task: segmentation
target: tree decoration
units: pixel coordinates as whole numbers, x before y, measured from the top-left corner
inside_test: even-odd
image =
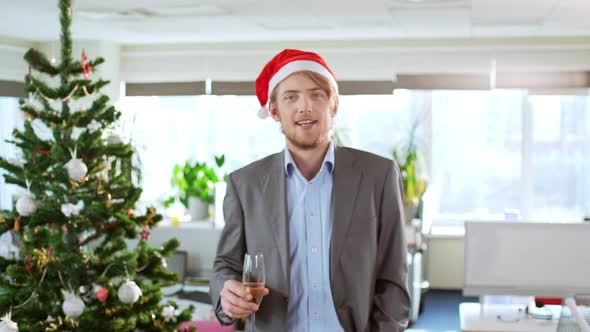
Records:
[[[80,297],[71,292],[65,290],[61,290],[64,298],[64,301],[62,305],[62,309],[65,315],[71,317],[76,318],[80,316],[84,312],[85,308],[85,304],[80,298]]]
[[[151,232],[148,226],[144,226],[143,230],[140,233],[141,240],[145,240],[144,241],[148,240]]]
[[[101,126],[100,122],[97,121],[93,119],[87,126],[88,131],[91,133],[93,133],[97,131]]]
[[[16,209],[18,213],[22,216],[27,217],[32,215],[37,209],[37,204],[35,200],[30,192],[24,192],[17,201],[16,205]]]
[[[74,151],[70,150],[72,158],[69,162],[64,165],[68,173],[69,178],[75,181],[79,182],[84,179],[88,171],[87,167],[82,160],[78,159],[77,160],[76,147],[74,147]]]
[[[84,49],[82,51],[82,59],[81,66],[83,73],[84,78],[87,80],[89,80],[89,75],[93,68],[93,66],[87,63],[87,56]]]
[[[95,293],[97,299],[100,303],[105,304],[107,301],[109,292],[107,288],[103,287],[98,290]]]
[[[36,262],[38,270],[38,271],[42,271],[50,261],[50,257],[46,249],[41,249],[35,248],[33,251],[33,255],[34,259],[32,259]]]
[[[18,327],[17,323],[11,320],[11,314],[10,312],[0,319],[0,332],[18,332]]]
[[[162,316],[164,317],[164,321],[167,322],[176,322],[176,316],[178,315],[178,311],[174,306],[170,305],[167,305],[162,308]]]
[[[16,209],[18,213],[22,216],[27,217],[32,215],[37,209],[37,203],[33,197],[30,191],[30,183],[27,179],[26,183],[27,187],[27,191],[20,196],[16,203]]]
[[[128,279],[119,287],[117,295],[119,299],[122,303],[129,304],[135,303],[139,298],[142,294],[142,292],[138,285],[133,281]]]
[[[112,145],[119,144],[123,144],[124,142],[121,136],[117,134],[111,134],[107,139],[107,143]]]
[[[65,216],[69,218],[73,215],[78,215],[80,212],[84,207],[84,202],[80,199],[75,205],[71,203],[62,204],[61,207],[61,211]]]

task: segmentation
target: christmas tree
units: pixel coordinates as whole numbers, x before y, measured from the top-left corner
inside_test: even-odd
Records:
[[[5,182],[20,186],[26,190],[17,200],[12,211],[0,211],[0,236],[9,231],[20,248],[17,256],[0,258],[0,316],[0,331],[175,331],[182,322],[191,319],[192,307],[181,312],[174,302],[163,303],[162,287],[177,283],[177,274],[167,270],[164,257],[171,255],[180,243],[174,238],[158,248],[151,247],[146,243],[150,230],[163,218],[151,207],[144,211],[134,211],[142,190],[137,186],[140,172],[133,164],[133,148],[117,135],[106,136],[121,115],[99,91],[109,82],[102,80],[94,82],[90,79],[91,72],[105,60],[101,58],[89,61],[83,51],[80,62],[73,59],[70,29],[72,18],[71,0],[59,0],[61,31],[61,59],[52,62],[40,51],[31,48],[24,56],[30,67],[24,83],[30,98],[20,100],[20,108],[26,116],[23,130],[14,130],[11,142],[22,151],[23,160],[0,159],[0,167],[6,171]],[[138,237],[142,237],[136,248],[128,248],[125,239]],[[47,128],[48,135],[39,135],[39,122]],[[76,109],[73,104],[87,100],[87,107]],[[59,83],[47,84],[44,80],[59,77]]]

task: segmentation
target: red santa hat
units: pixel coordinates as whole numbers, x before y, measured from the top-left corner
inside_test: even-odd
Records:
[[[259,100],[261,107],[258,112],[258,116],[263,119],[269,116],[270,112],[267,106],[270,97],[273,91],[280,82],[292,74],[301,71],[310,71],[321,75],[327,78],[331,82],[337,94],[338,89],[335,77],[332,71],[322,57],[315,53],[291,49],[285,49],[269,61],[262,70],[257,79],[255,85],[256,95]]]

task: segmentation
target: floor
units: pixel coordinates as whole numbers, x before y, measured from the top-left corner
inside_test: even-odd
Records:
[[[463,302],[478,302],[478,298],[474,297],[466,297],[462,296],[461,291],[431,290],[424,294],[424,299],[423,310],[418,319],[407,331],[410,332],[460,332],[459,311],[459,304]],[[204,303],[209,301],[208,295],[204,292],[193,292],[186,294],[177,294],[167,298],[173,300],[179,304],[181,308],[186,307],[190,304],[196,305],[196,309],[193,316],[193,320],[206,320],[212,318],[212,308],[210,304]]]
[[[461,291],[431,290],[424,294],[424,304],[423,311],[419,316],[418,320],[406,331],[411,332],[443,332],[460,331],[459,312],[459,304],[463,302],[478,302],[478,297],[466,297],[462,296]]]

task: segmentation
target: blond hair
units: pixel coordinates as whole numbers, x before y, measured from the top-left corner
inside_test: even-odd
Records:
[[[334,87],[331,83],[329,79],[322,75],[315,72],[309,71],[303,70],[305,71],[297,71],[291,75],[300,74],[306,77],[311,80],[320,87],[320,89],[327,93],[328,97],[333,99],[336,106],[338,105],[338,96],[337,92]],[[281,83],[279,83],[272,92],[269,99],[272,104],[276,102],[278,88]]]

